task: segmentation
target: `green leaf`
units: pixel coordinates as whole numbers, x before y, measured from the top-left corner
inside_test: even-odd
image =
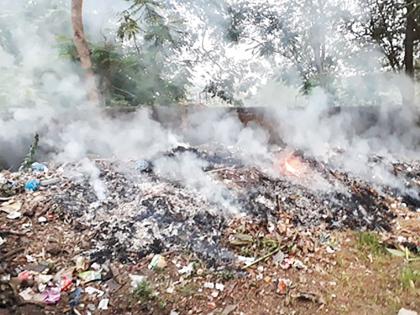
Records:
[[[388,248],[385,249],[393,256],[402,257],[406,257],[406,253],[402,251],[394,249]]]

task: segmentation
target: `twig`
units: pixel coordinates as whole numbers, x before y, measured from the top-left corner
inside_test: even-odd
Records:
[[[252,266],[272,256],[277,253],[280,249],[279,247],[277,248],[271,252],[259,258],[253,262],[243,267],[242,269],[247,269]]]

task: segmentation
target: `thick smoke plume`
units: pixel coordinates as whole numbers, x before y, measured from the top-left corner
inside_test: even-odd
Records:
[[[143,159],[155,159],[156,173],[170,180],[176,180],[229,209],[235,208],[235,202],[226,187],[213,182],[210,175],[204,172],[205,162],[189,154],[178,155],[174,158],[161,155],[177,146],[183,144],[220,146],[228,149],[246,164],[268,170],[272,169],[274,155],[270,147],[268,131],[254,122],[245,127],[236,117],[223,110],[209,112],[199,111],[190,114],[185,128],[173,130],[166,128],[151,118],[151,111],[146,109],[140,110],[131,117],[113,119],[105,115],[102,110],[90,106],[86,101],[86,92],[77,67],[57,55],[57,35],[72,35],[67,23],[58,24],[50,1],[35,1],[22,5],[15,1],[6,0],[8,10],[0,16],[1,29],[0,66],[2,73],[0,80],[0,161],[4,166],[17,168],[22,158],[26,154],[34,134],[39,133],[41,138],[40,159],[53,161],[60,164],[77,162],[82,173],[87,174],[98,198],[104,201],[107,193],[105,187],[101,182],[99,172],[91,158],[113,158],[123,161]],[[342,109],[332,113],[331,96],[320,88],[307,97],[300,96],[291,88],[280,87],[263,90],[247,104],[266,106],[275,131],[289,147],[300,149],[309,154],[379,184],[385,184],[404,189],[404,184],[397,179],[386,166],[370,164],[370,157],[379,155],[390,161],[413,158],[417,155],[420,132],[416,121],[417,108],[396,106],[402,97],[395,96],[397,104],[387,104],[382,97],[380,106],[361,109]],[[355,88],[355,82],[349,79],[343,85],[354,100],[377,100],[377,90]],[[396,76],[389,80],[379,75],[377,84],[385,91],[400,91],[408,82],[406,78]],[[356,87],[372,86],[372,82],[357,78]]]

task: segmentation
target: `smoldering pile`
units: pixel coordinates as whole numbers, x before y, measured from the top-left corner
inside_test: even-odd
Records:
[[[80,164],[68,164],[49,168],[48,177],[59,178],[59,182],[41,191],[45,203],[49,203],[63,219],[72,220],[78,229],[94,233],[93,244],[90,254],[101,260],[116,259],[126,262],[136,260],[149,254],[177,250],[190,250],[210,264],[225,264],[236,258],[221,242],[225,228],[238,216],[258,223],[268,232],[275,230],[285,214],[289,216],[296,229],[304,230],[316,227],[324,229],[343,229],[388,231],[392,229],[395,208],[408,207],[417,212],[418,197],[411,194],[409,198],[400,191],[384,186],[375,186],[350,174],[333,168],[329,165],[304,156],[296,152],[291,153],[284,150],[272,154],[274,158],[272,169],[264,169],[244,164],[228,150],[213,150],[180,146],[150,161],[90,160],[98,174],[80,172]],[[420,172],[420,164],[399,163],[394,165],[396,174],[412,185],[417,185]],[[30,174],[22,174],[19,178],[27,179]],[[384,161],[375,160],[378,164]]]

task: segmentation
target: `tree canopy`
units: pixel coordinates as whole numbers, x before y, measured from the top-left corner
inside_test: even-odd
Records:
[[[198,101],[208,98],[217,98],[232,105],[239,105],[266,83],[275,80],[300,89],[301,93],[310,93],[314,87],[322,87],[337,100],[354,92],[346,92],[343,83],[354,77],[372,77],[384,74],[405,74],[415,80],[418,62],[420,35],[420,0],[357,0],[353,1],[323,0],[287,0],[274,1],[240,0],[207,1],[201,0],[126,0],[124,9],[114,13],[117,18],[112,28],[101,34],[92,35],[88,25],[86,38],[99,91],[107,106],[124,105],[130,106],[159,104],[166,105],[189,101]],[[76,69],[80,61],[80,56],[72,41],[69,4],[65,1],[53,3],[42,0],[33,0],[22,9],[22,14],[37,25],[38,36],[51,38],[53,34],[61,57],[72,62]],[[13,62],[16,67],[27,55],[13,33],[13,25],[9,24],[10,12],[5,12],[0,17],[0,38],[1,52],[13,57]]]

